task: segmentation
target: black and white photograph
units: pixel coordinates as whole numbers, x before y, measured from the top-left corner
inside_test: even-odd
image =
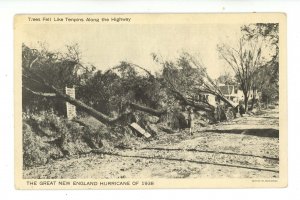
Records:
[[[287,187],[287,143],[286,50],[286,15],[279,13],[242,14],[129,14],[75,15],[19,15],[15,17],[15,159],[16,186],[21,189],[100,188],[145,188],[159,188],[250,187]]]

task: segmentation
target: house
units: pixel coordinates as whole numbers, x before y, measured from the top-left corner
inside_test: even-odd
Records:
[[[232,85],[219,84],[218,86],[220,90],[225,97],[236,105],[238,105],[240,101],[244,101],[244,95],[243,91],[238,89],[236,86]],[[199,95],[197,95],[196,99],[201,101],[206,100],[210,105],[217,106],[217,104],[218,100],[217,100],[216,96],[213,95],[209,93],[202,93]],[[253,96],[253,91],[252,89],[249,93],[249,100],[252,100]],[[259,95],[260,93],[256,91],[255,92],[255,99],[258,100],[260,95]]]
[[[249,95],[248,99],[251,100],[253,99],[253,94],[255,95],[255,99],[257,100],[261,97],[260,96],[261,93],[256,90],[254,94],[252,89],[249,93]],[[244,94],[242,90],[238,90],[238,95],[237,93],[239,101],[244,101]]]
[[[244,94],[242,90],[237,89],[237,87],[233,85],[227,85],[221,84],[223,85],[219,85],[219,88],[223,95],[228,99],[234,102],[235,103],[239,103],[239,101],[244,101]],[[253,94],[255,95],[255,99],[258,100],[259,98],[259,94],[256,89],[255,93],[253,93],[253,90],[250,90],[249,93],[249,100],[253,99]]]
[[[219,85],[219,88],[223,95],[229,100],[235,103],[238,103],[239,99],[238,93],[239,95],[239,93],[237,89],[234,85]]]
[[[203,101],[204,98],[210,105],[217,106],[216,97],[214,95],[207,93],[201,93],[203,94],[199,95],[199,101],[201,97]]]

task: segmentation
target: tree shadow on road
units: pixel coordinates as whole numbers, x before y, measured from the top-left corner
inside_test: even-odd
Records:
[[[279,138],[279,130],[269,128],[271,129],[237,129],[219,130],[205,130],[202,132],[208,132],[219,133],[223,134],[221,133],[227,134],[225,133],[234,134],[250,135],[254,136],[265,137]]]

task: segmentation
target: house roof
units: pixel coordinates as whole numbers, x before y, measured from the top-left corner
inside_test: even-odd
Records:
[[[222,85],[224,86],[219,86],[219,88],[223,95],[229,95],[233,94],[234,90],[233,92],[234,88],[234,86],[232,85]]]

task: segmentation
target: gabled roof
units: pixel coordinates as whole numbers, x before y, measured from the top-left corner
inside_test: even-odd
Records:
[[[234,86],[232,85],[222,85],[224,86],[219,86],[219,88],[223,95],[230,95],[234,93]]]

